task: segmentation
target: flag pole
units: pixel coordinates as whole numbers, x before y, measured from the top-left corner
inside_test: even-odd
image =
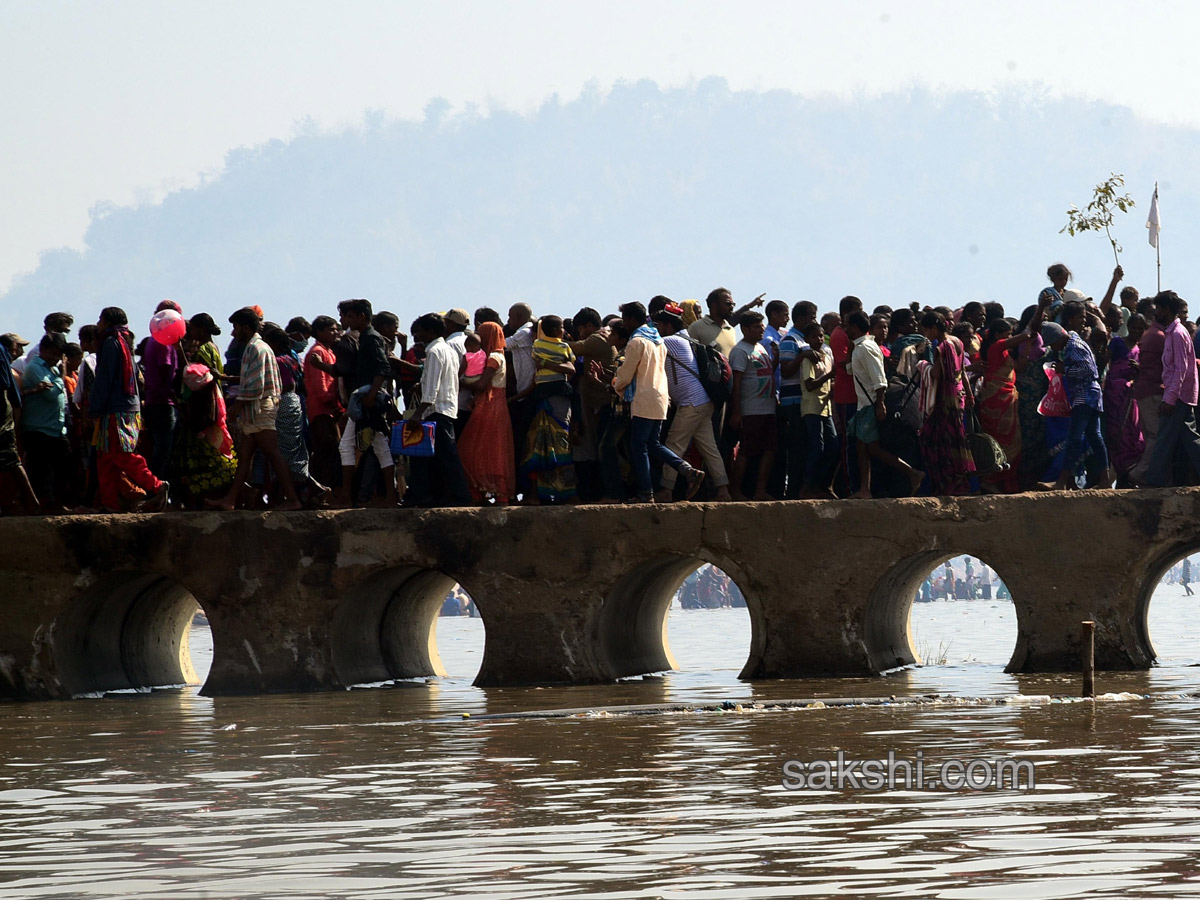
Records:
[[[1161,220],[1158,201],[1158,184],[1156,180],[1146,225],[1149,230],[1149,241],[1156,251],[1156,264],[1157,292],[1161,293],[1161,252],[1160,248],[1161,236]]]
[[[1161,241],[1161,230],[1159,230],[1155,240],[1156,258],[1157,288],[1157,292],[1161,294],[1161,251],[1160,247]],[[1155,198],[1157,201],[1158,191],[1158,184],[1156,180],[1155,185]]]

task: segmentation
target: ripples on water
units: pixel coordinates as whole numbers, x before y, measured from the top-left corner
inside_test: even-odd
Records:
[[[1098,689],[1158,695],[1147,702],[946,708],[908,706],[483,720],[482,713],[640,703],[735,701],[744,706],[779,698],[907,695],[942,692],[976,696],[1074,694],[1077,677],[1003,675],[1016,634],[1011,605],[996,600],[915,605],[914,640],[945,645],[948,664],[881,679],[741,683],[735,679],[750,642],[745,610],[671,611],[671,642],[683,672],[606,687],[482,690],[469,686],[482,653],[482,622],[463,618],[439,621],[439,643],[451,678],[435,683],[328,694],[208,699],[188,690],[70,702],[0,705],[4,758],[0,773],[0,898],[82,897],[625,898],[766,898],[803,896],[997,898],[1200,894],[1200,714],[1193,699],[1170,699],[1171,692],[1200,690],[1191,641],[1194,607],[1163,587],[1152,611],[1164,665],[1148,673],[1099,674]],[[829,758],[840,748],[855,758],[914,757],[1024,755],[1037,763],[1038,789],[1030,792],[788,792],[779,785],[784,760]],[[193,635],[198,668],[206,668],[203,628]]]

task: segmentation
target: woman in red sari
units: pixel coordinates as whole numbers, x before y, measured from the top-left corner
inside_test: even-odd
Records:
[[[984,377],[976,398],[976,411],[983,431],[998,442],[1008,458],[1009,468],[1001,473],[996,473],[983,479],[982,486],[985,492],[1018,493],[1020,488],[1017,462],[1021,452],[1021,438],[1018,395],[1016,387],[1016,371],[1011,351],[1015,351],[1020,345],[1032,339],[1032,334],[1026,330],[1014,337],[1009,320],[998,318],[989,323],[985,332],[982,348],[984,363]]]
[[[516,497],[514,446],[506,393],[505,339],[500,325],[485,321],[477,330],[482,349],[487,355],[484,371],[472,389],[476,392],[474,409],[459,441],[459,454],[472,494],[476,500],[485,500],[490,494],[498,504],[507,504]]]
[[[969,477],[976,470],[965,432],[964,411],[971,398],[965,372],[965,352],[962,341],[948,333],[946,320],[939,312],[926,311],[921,320],[922,330],[930,341],[937,344],[933,364],[920,364],[925,371],[922,405],[924,419],[920,432],[924,465],[933,495],[961,495],[969,492]]]

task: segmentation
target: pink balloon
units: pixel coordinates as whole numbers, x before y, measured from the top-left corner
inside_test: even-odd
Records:
[[[187,324],[181,313],[170,309],[165,309],[154,314],[149,323],[149,327],[152,338],[162,345],[171,345],[177,343],[186,334]]]

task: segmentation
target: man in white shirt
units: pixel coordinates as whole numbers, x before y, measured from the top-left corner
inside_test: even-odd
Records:
[[[528,304],[518,303],[510,307],[504,331],[506,339],[506,361],[512,374],[515,393],[509,397],[510,416],[513,434],[515,459],[517,463],[517,492],[525,498],[531,497],[533,487],[527,474],[522,471],[521,462],[525,459],[527,438],[536,410],[537,405],[532,396],[535,382],[536,367],[533,358],[533,343],[535,338],[532,322],[532,310]]]
[[[84,353],[83,358],[78,369],[77,384],[71,401],[78,407],[86,412],[91,386],[94,382],[96,367],[95,342],[98,331],[97,325],[91,324],[79,328],[79,344]]]
[[[924,473],[914,469],[906,462],[883,448],[880,442],[878,423],[886,418],[885,398],[887,383],[882,353],[870,333],[870,319],[860,311],[849,314],[843,327],[852,347],[847,369],[852,376],[857,399],[857,411],[847,427],[856,439],[861,486],[851,497],[858,499],[871,499],[871,459],[876,460],[906,475],[911,483],[911,493],[915,495],[924,477]]]
[[[455,420],[458,410],[459,374],[459,357],[444,339],[445,324],[441,315],[431,312],[417,319],[413,326],[413,338],[426,346],[418,403],[414,415],[414,419],[435,422],[434,457],[412,457],[412,474],[407,505],[428,507],[438,505],[470,505],[471,499],[458,453]]]
[[[456,420],[456,433],[461,435],[470,416],[474,398],[471,389],[461,384],[461,376],[466,368],[466,350],[465,345],[470,318],[466,310],[461,308],[452,308],[443,315],[446,329],[445,341],[457,354],[459,361],[460,383],[458,397],[458,410]]]

